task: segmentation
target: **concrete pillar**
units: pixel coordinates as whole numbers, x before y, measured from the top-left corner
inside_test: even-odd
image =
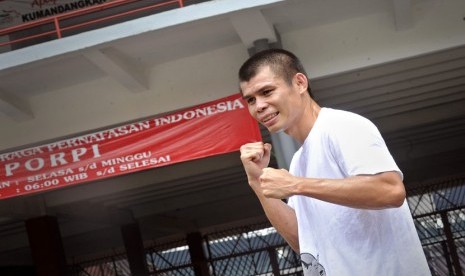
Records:
[[[130,268],[132,276],[149,276],[147,265],[146,256],[143,244],[143,240],[141,236],[139,225],[138,223],[132,223],[130,224],[126,224],[121,226],[121,231],[125,247]]]
[[[194,272],[196,276],[209,276],[210,274],[208,264],[203,247],[203,240],[201,234],[197,232],[187,234],[187,242],[189,249],[190,254],[192,263],[194,267]]]
[[[66,259],[64,251],[57,219],[51,216],[43,216],[40,217],[29,219],[25,221],[32,256],[36,271],[36,276],[60,276],[67,275],[67,270]]]

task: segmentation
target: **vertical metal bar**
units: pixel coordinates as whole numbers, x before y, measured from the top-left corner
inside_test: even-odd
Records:
[[[258,265],[255,260],[254,255],[257,254],[259,255],[261,253],[252,253],[254,254],[249,254],[250,258],[251,258],[251,262],[254,268],[255,274],[259,275],[258,269]],[[247,243],[248,247],[248,251],[251,252],[253,251],[253,245],[251,243],[251,238],[248,234],[247,237],[245,239]],[[247,233],[246,231],[245,233]]]
[[[111,260],[112,262],[115,275],[118,276],[119,274],[118,275],[118,271],[117,267],[116,262],[113,256],[112,255]]]
[[[149,253],[149,254],[152,265],[152,270],[154,271],[148,271],[150,272],[154,272],[156,271],[155,260],[152,252]]]
[[[211,246],[209,242],[209,236],[207,235],[204,236],[206,247],[207,245],[208,258],[209,259],[207,259],[210,264],[210,265],[212,268],[212,270],[213,276],[216,276],[216,272],[215,263],[213,259],[213,256],[211,250]]]
[[[449,220],[447,214],[447,212],[441,212],[441,217],[443,224],[446,237],[447,243],[452,260],[455,273],[456,276],[463,276],[457,251],[453,237]]]
[[[272,270],[274,276],[280,276],[279,262],[278,261],[276,254],[276,248],[272,247],[273,248],[268,248],[267,250],[269,257]]]
[[[443,254],[444,257],[446,261],[446,265],[448,270],[448,274],[449,276],[453,276],[453,272],[454,270],[452,264],[452,262],[450,258],[449,249],[448,249],[446,241],[442,241],[441,243]]]
[[[239,244],[241,240],[242,234],[242,233],[238,235],[236,236],[238,236],[237,240],[236,240],[232,250],[230,253],[230,255],[234,253],[236,248]],[[221,274],[226,274],[227,270],[228,267],[230,262],[232,259],[233,258],[228,258]]]
[[[103,267],[105,263],[101,263],[99,264],[100,274],[101,276],[105,276],[105,272]]]
[[[58,17],[54,17],[54,22],[55,28],[57,35],[58,38],[62,38],[61,30],[59,24]]]

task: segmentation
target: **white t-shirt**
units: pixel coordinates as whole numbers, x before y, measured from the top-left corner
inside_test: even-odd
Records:
[[[334,204],[303,196],[291,196],[288,203],[296,212],[298,223],[299,244],[304,275],[353,276],[416,276],[431,275],[406,200],[401,207],[378,210],[357,209]],[[290,166],[290,172],[294,175],[304,177],[338,179],[363,174],[374,174],[387,171],[396,171],[402,176],[401,172],[389,152],[382,137],[375,125],[365,118],[350,112],[326,108],[322,108],[312,129],[301,148],[295,153]]]

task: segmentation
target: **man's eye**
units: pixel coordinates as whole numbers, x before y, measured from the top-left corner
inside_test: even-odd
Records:
[[[271,90],[265,90],[264,92],[263,90],[263,95],[267,95],[271,93],[273,91]]]
[[[255,102],[255,98],[249,98],[248,97],[247,102],[249,105],[254,103]]]

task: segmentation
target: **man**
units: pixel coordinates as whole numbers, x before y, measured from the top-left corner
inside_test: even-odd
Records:
[[[241,159],[251,187],[256,194],[270,222],[296,252],[300,253],[304,275],[323,275],[336,276],[355,275],[360,276],[401,275],[410,276],[431,275],[407,204],[402,174],[388,150],[377,128],[367,119],[350,112],[320,107],[313,99],[305,70],[296,56],[285,50],[273,49],[260,52],[248,59],[240,68],[239,75],[241,93],[248,105],[250,114],[272,133],[283,131],[302,145],[291,160],[290,171],[268,168],[270,157],[271,145],[260,142],[246,144],[241,147]],[[288,199],[287,204],[280,199]]]

